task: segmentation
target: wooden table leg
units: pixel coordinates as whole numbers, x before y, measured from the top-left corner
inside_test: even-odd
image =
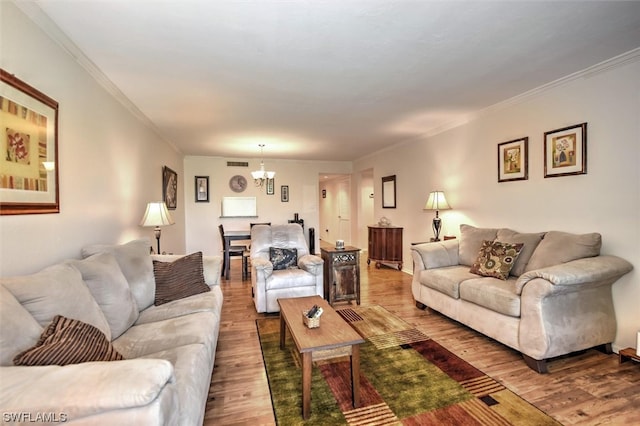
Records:
[[[285,348],[286,332],[286,322],[281,312],[280,317],[280,348],[281,350]]]
[[[360,349],[359,345],[352,345],[351,363],[352,383],[352,400],[354,409],[360,407],[360,367],[359,369],[360,361]]]
[[[305,352],[300,355],[302,355],[302,416],[305,421],[310,417],[311,388],[312,362],[312,352]]]
[[[224,251],[224,265],[225,263],[224,273],[225,279],[228,281],[230,278],[230,252],[229,254],[230,245],[231,241],[225,237],[224,242],[225,246]]]

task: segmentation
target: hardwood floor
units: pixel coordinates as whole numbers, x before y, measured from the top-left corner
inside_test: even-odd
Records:
[[[365,255],[361,263],[361,305],[379,304],[412,324],[462,358],[498,381],[565,425],[640,425],[640,364],[632,362],[619,364],[617,354],[607,355],[594,350],[553,360],[549,364],[549,374],[540,375],[527,368],[519,353],[431,310],[420,310],[415,307],[411,292],[411,276],[391,268],[368,266]],[[220,333],[215,364],[205,416],[204,425],[271,425],[275,424],[267,381],[254,319],[266,316],[256,313],[251,297],[251,281],[242,281],[240,260],[232,260],[232,275],[229,281],[221,280],[221,286],[225,297],[222,313]]]

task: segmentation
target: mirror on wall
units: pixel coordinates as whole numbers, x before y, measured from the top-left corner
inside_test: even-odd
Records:
[[[396,175],[382,177],[382,208],[396,208]]]

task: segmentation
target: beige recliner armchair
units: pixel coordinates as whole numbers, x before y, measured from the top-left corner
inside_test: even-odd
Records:
[[[251,252],[250,256],[252,288],[253,297],[257,312],[279,312],[278,298],[300,297],[316,295],[323,296],[323,260],[318,256],[310,254],[304,236],[302,227],[298,223],[279,225],[256,225],[251,228]]]

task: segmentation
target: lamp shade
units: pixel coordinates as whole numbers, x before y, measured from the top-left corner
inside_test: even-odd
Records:
[[[447,202],[443,191],[432,191],[429,195],[428,199],[424,208],[426,210],[437,210],[435,211],[441,210],[452,209]]]
[[[146,209],[145,213],[140,223],[141,226],[146,227],[153,227],[171,225],[175,223],[168,210],[165,202],[149,202]]]

